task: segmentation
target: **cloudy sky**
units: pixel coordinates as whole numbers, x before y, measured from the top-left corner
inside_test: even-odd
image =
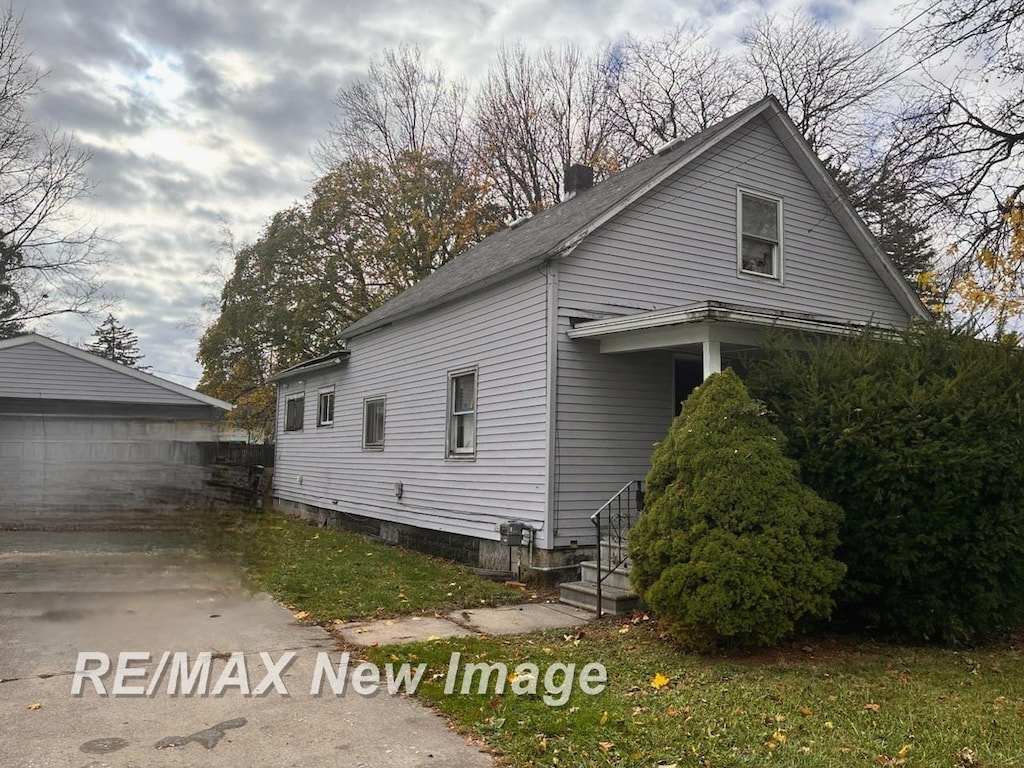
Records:
[[[489,65],[500,42],[557,43],[573,40],[587,48],[631,33],[648,36],[687,19],[709,27],[717,44],[731,46],[745,23],[765,9],[784,11],[797,0],[771,0],[767,3],[649,0],[223,0],[13,0],[16,11],[23,14],[23,37],[36,65],[48,73],[32,111],[43,122],[69,131],[93,154],[88,172],[97,189],[81,212],[111,240],[106,289],[122,298],[115,314],[139,334],[141,349],[155,373],[192,386],[201,374],[195,356],[204,299],[217,293],[220,285],[210,269],[225,261],[217,248],[226,226],[241,243],[255,238],[270,215],[304,196],[317,172],[310,156],[336,113],[332,100],[338,89],[364,73],[369,61],[386,47],[414,43],[454,75],[471,77]],[[894,24],[886,0],[803,2],[803,8],[872,41]],[[100,318],[55,320],[37,330],[71,342],[87,341]]]

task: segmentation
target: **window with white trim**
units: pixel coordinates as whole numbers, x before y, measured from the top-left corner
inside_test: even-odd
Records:
[[[386,400],[384,396],[364,399],[363,433],[363,448],[370,450],[383,450],[385,434],[385,420]]]
[[[774,197],[738,190],[738,252],[739,266],[742,273],[774,278],[781,277],[782,251],[782,200]]]
[[[290,396],[286,400],[285,425],[285,431],[300,431],[303,429],[304,413],[304,393]]]
[[[332,426],[334,421],[335,393],[333,388],[322,390],[318,393],[318,408],[317,427]]]
[[[448,398],[447,456],[457,458],[470,458],[476,455],[477,391],[477,370],[473,369],[449,373]]]

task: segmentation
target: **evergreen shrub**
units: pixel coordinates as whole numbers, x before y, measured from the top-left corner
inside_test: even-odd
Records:
[[[785,440],[780,430],[766,419],[763,407],[751,398],[736,374],[731,369],[709,378],[688,398],[664,441],[656,447],[647,479],[646,510],[630,533],[631,578],[636,589],[679,643],[696,649],[722,644],[751,647],[772,645],[795,630],[804,621],[827,618],[834,604],[831,595],[840,582],[845,568],[833,558],[842,511],[800,482],[798,463],[783,454]]]
[[[815,343],[801,353],[777,341],[747,379],[752,393],[764,402],[787,437],[788,453],[800,462],[804,480],[825,498],[845,508],[838,554],[849,570],[837,598],[836,619],[858,632],[864,630],[911,642],[972,643],[1024,626],[1024,439],[1022,403],[1024,355],[1018,346],[985,342],[941,328],[913,328],[896,340],[873,332]]]

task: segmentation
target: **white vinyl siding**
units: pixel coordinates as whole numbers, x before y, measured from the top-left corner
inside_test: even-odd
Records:
[[[596,341],[572,341],[567,338],[568,321],[563,318],[560,325],[556,460],[554,525],[556,529],[556,544],[567,545],[574,541],[581,545],[594,543],[595,531],[589,517],[628,481],[645,478],[654,444],[665,437],[673,415],[673,361],[671,352],[661,351],[615,355],[601,354]]]
[[[335,386],[335,419],[333,429],[279,434],[274,481],[276,497],[328,509],[443,531],[498,540],[498,524],[514,517],[539,528],[538,545],[547,538],[546,408],[546,295],[544,274],[532,269],[499,286],[347,341],[351,355],[343,365],[280,383],[278,392],[280,424],[287,393],[305,379],[306,388]],[[478,369],[476,400],[476,458],[472,461],[453,461],[447,457],[448,373]],[[386,451],[362,450],[362,414],[364,397],[386,393]],[[402,499],[395,498],[395,482],[403,483]]]
[[[817,192],[764,118],[759,117],[583,241],[559,266],[560,307],[601,316],[681,306],[710,300],[827,317],[840,321],[905,324],[909,317],[835,217]],[[784,281],[758,279],[737,273],[737,188],[783,200]]]
[[[645,478],[654,444],[666,435],[673,413],[671,352],[600,354],[597,341],[567,339],[570,317],[598,318],[681,306],[710,300],[821,316],[841,321],[907,323],[908,315],[846,233],[765,120],[758,119],[596,231],[559,263],[558,306],[557,439],[553,510],[556,544],[592,544],[595,536],[589,517],[628,481]],[[778,257],[776,279],[745,273],[738,263],[741,205],[737,190],[779,202]]]

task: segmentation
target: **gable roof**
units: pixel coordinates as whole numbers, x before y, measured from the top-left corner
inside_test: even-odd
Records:
[[[915,292],[884,253],[864,223],[776,99],[770,95],[717,124],[685,140],[666,145],[666,150],[637,163],[569,199],[544,210],[520,225],[507,228],[488,237],[342,331],[341,339],[348,339],[437,306],[490,285],[568,251],[601,225],[760,115],[766,118],[782,144],[787,143],[797,162],[844,229],[856,243],[878,275],[912,318],[931,319]]]
[[[226,411],[233,410],[231,404],[123,364],[113,362],[105,358],[35,333],[30,333],[0,341],[0,357],[6,351],[21,348],[28,348],[32,345],[67,356],[80,364],[85,363],[106,373],[105,381],[116,382],[118,375],[126,378],[122,380],[132,387],[131,402],[171,402],[182,399]],[[23,380],[6,382],[0,372],[0,397],[24,395],[18,390],[24,386]],[[72,399],[54,390],[41,396],[62,399]],[[78,383],[64,381],[61,387],[65,392],[72,392]],[[41,381],[47,377],[47,373],[36,368],[31,371]],[[117,400],[117,392],[112,392],[102,399]],[[35,391],[34,396],[40,396],[40,391]],[[81,399],[98,399],[93,397],[84,397]]]

